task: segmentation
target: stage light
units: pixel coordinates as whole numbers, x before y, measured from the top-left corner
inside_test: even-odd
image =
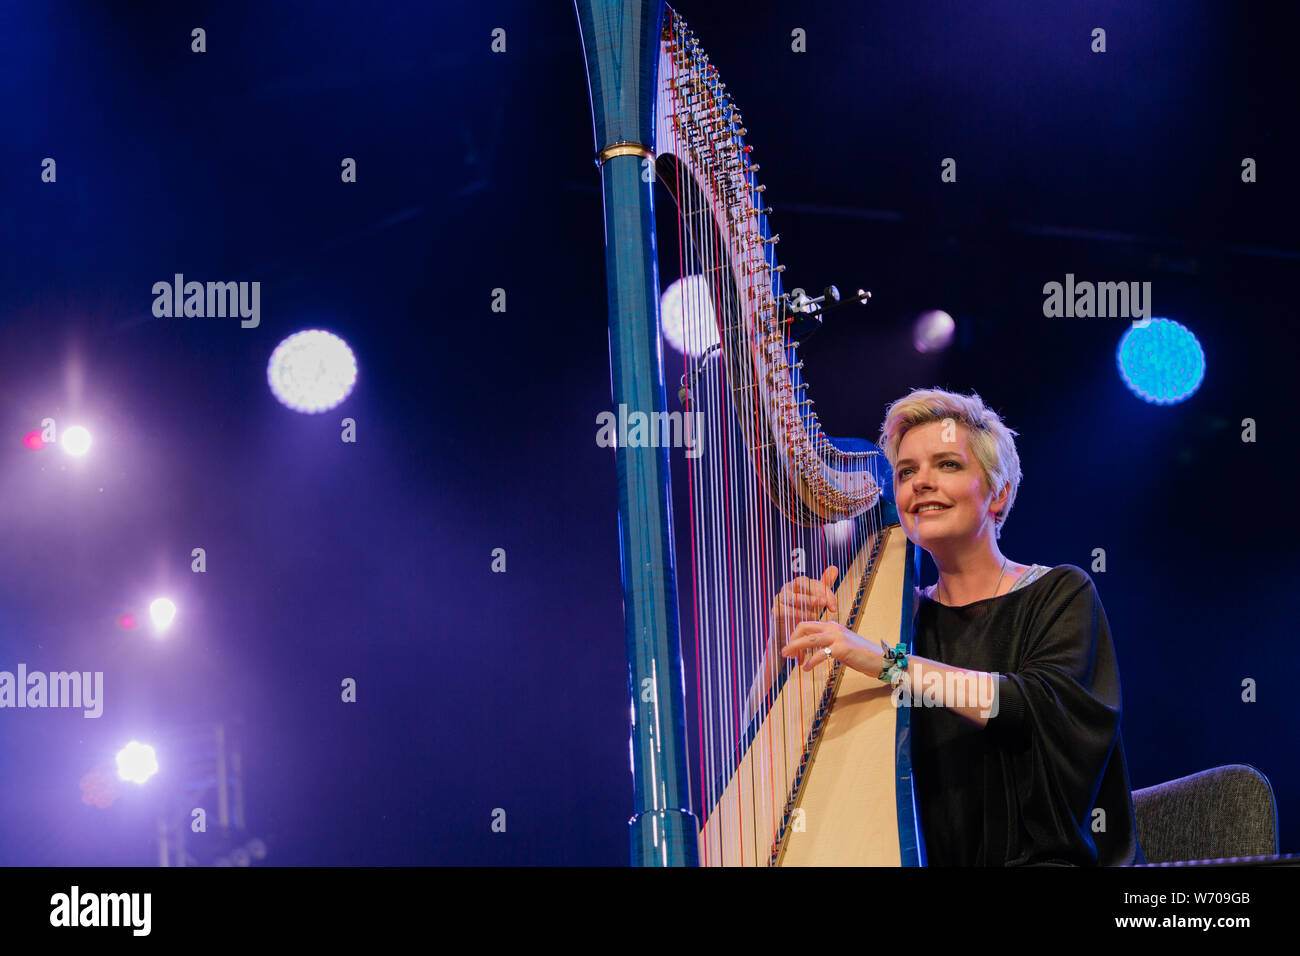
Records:
[[[854,526],[855,519],[846,519],[823,526],[826,544],[831,547],[841,547],[847,544]]]
[[[679,353],[698,358],[711,346],[719,342],[716,314],[708,281],[701,275],[690,275],[673,282],[664,292],[661,298],[661,328],[664,339]]]
[[[273,352],[268,363],[267,375],[270,388],[280,402],[293,410],[305,413],[318,413],[332,409],[344,401],[351,392],[357,379],[357,366],[354,354],[342,339],[324,330],[309,330],[291,335],[280,343]]]
[[[41,430],[35,430],[25,435],[23,439],[24,446],[31,450],[39,450],[44,447],[44,442]]]
[[[1205,355],[1195,335],[1180,323],[1164,318],[1155,318],[1141,326],[1130,326],[1121,337],[1116,356],[1120,373],[1129,389],[1149,403],[1166,405],[1183,401],[1197,390],[1205,376]]]
[[[917,351],[924,354],[943,350],[951,344],[955,328],[955,322],[949,314],[941,310],[931,310],[920,315],[915,322],[913,328],[913,344]]]
[[[175,618],[176,612],[176,606],[172,601],[166,598],[159,598],[150,603],[150,615],[154,625],[155,631],[160,632],[167,630]]]
[[[64,451],[69,454],[78,457],[85,455],[89,450],[91,443],[91,436],[87,429],[81,426],[71,426],[63,431],[61,441]]]
[[[118,777],[141,785],[159,770],[154,747],[133,740],[116,755]]]
[[[123,629],[134,629],[137,625],[137,619],[134,613],[127,612],[122,614],[118,620],[119,627]]]

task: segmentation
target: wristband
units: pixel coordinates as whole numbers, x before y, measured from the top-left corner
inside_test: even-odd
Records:
[[[882,643],[883,658],[885,665],[880,674],[878,679],[895,687],[902,681],[903,672],[908,666],[905,644],[899,643],[892,649]]]

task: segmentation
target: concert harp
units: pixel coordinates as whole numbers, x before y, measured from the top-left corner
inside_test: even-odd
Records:
[[[895,705],[888,684],[826,659],[808,672],[776,654],[772,601],[786,581],[836,565],[837,620],[863,636],[911,650],[920,554],[900,528],[888,461],[871,441],[826,437],[813,413],[792,330],[819,320],[831,303],[784,292],[763,192],[734,100],[680,15],[657,0],[575,0],[585,55],[604,205],[613,406],[641,425],[669,423],[662,342],[654,190],[663,188],[675,206],[683,355],[680,399],[689,489],[676,508],[689,532],[689,581],[683,587],[692,678],[689,695],[682,656],[669,447],[623,428],[616,448],[621,564],[630,697],[634,810],[630,823],[632,862],[643,865],[924,865],[924,850],[909,761],[909,709]]]

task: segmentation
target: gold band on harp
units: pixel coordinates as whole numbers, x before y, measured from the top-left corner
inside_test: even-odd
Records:
[[[653,151],[642,144],[630,142],[623,142],[610,145],[599,152],[596,158],[597,166],[602,165],[608,160],[618,156],[627,155],[636,155],[654,161],[655,157]]]

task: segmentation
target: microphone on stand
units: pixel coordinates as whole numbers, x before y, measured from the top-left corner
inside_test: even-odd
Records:
[[[826,287],[821,297],[809,298],[801,287],[781,296],[791,314],[783,320],[789,325],[788,339],[803,340],[822,327],[824,316],[829,312],[852,302],[860,302],[866,306],[872,294],[860,288],[855,296],[843,301],[837,288],[832,285]],[[809,306],[821,306],[810,311]]]

